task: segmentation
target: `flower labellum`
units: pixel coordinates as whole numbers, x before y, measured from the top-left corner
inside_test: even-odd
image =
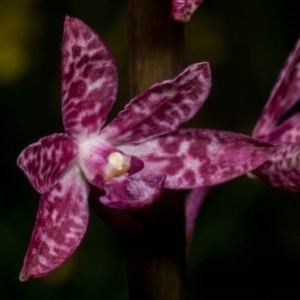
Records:
[[[253,132],[253,137],[269,142],[279,144],[276,150],[266,162],[253,172],[254,174],[268,182],[271,186],[293,192],[300,192],[300,113],[298,112],[284,119],[285,114],[299,101],[300,97],[300,38],[294,49],[289,56],[283,68],[280,73],[276,83],[257,123]]]
[[[193,117],[205,102],[211,87],[210,67],[207,62],[192,64],[176,77],[153,85],[130,101],[111,123],[105,125],[106,118],[116,98],[117,88],[117,75],[116,66],[109,50],[95,32],[79,19],[66,17],[64,28],[62,47],[62,114],[65,133],[55,133],[44,137],[24,149],[18,158],[17,164],[25,173],[32,185],[41,195],[36,221],[20,276],[21,280],[44,276],[62,264],[74,251],[80,243],[85,233],[89,220],[88,197],[90,188],[102,190],[104,195],[98,200],[107,207],[122,209],[138,209],[149,205],[158,199],[164,187],[175,189],[189,189],[201,186],[214,185],[248,172],[263,163],[274,150],[272,145],[238,134],[213,130],[189,129],[179,129],[180,125]]]

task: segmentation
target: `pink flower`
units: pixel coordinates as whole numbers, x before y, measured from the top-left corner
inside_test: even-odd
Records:
[[[276,83],[257,123],[253,132],[253,137],[266,141],[278,144],[277,150],[274,153],[266,162],[253,173],[268,182],[271,186],[294,192],[300,192],[300,113],[298,112],[286,118],[285,115],[300,99],[300,38],[294,49],[289,56],[283,68],[280,73]]]
[[[41,195],[35,226],[20,276],[21,280],[46,275],[66,260],[79,245],[85,233],[88,223],[88,198],[90,185],[104,191],[99,201],[106,206],[122,209],[137,209],[148,205],[159,198],[163,188],[184,189],[217,184],[254,169],[266,160],[273,150],[272,146],[245,136],[222,131],[195,129],[177,129],[181,124],[194,116],[206,100],[211,84],[210,70],[208,63],[200,63],[191,65],[175,78],[155,84],[130,101],[111,123],[104,126],[108,114],[116,98],[117,86],[116,66],[108,49],[94,31],[78,19],[67,17],[65,23],[62,46],[62,111],[65,133],[56,133],[42,138],[37,142],[24,149],[18,159],[17,164],[25,173],[32,185]]]
[[[192,15],[197,8],[203,1],[204,0],[173,0],[172,3],[172,16],[174,20],[181,22],[185,22],[189,21]]]

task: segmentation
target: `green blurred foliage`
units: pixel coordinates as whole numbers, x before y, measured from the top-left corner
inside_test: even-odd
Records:
[[[0,299],[98,299],[128,300],[126,284],[126,263],[121,246],[111,229],[92,213],[87,235],[73,257],[58,270],[48,277],[24,283],[18,282],[18,275],[33,226],[39,196],[32,189],[23,174],[15,167],[15,161],[21,149],[46,134],[62,131],[60,104],[60,47],[64,16],[68,14],[82,19],[98,31],[110,47],[118,65],[120,84],[118,100],[112,115],[128,101],[128,51],[125,1],[63,0],[0,0],[0,88],[2,141],[1,145],[0,228],[1,244]],[[212,189],[199,216],[189,262],[189,299],[209,299],[220,298],[218,292],[225,291],[225,295],[240,295],[242,300],[249,290],[257,296],[263,291],[271,295],[276,289],[293,290],[300,294],[299,281],[300,255],[300,195],[287,193],[272,189],[259,181],[243,177]],[[206,0],[186,26],[186,64],[207,59],[212,65],[213,88],[209,99],[201,112],[189,125],[231,130],[249,134],[268,96],[283,63],[299,35],[300,30],[299,17],[300,2],[276,0],[242,2],[237,0],[229,1]]]
[[[18,79],[25,73],[29,63],[29,55],[28,51],[33,38],[37,36],[39,32],[39,27],[38,16],[33,12],[32,7],[35,0],[3,0],[0,3],[0,42],[1,46],[0,51],[0,82],[7,83]]]

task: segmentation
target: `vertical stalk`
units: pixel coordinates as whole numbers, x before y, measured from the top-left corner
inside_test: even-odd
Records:
[[[128,262],[128,279],[130,300],[185,300],[186,255],[185,250],[184,201],[182,197],[177,197],[170,198],[170,195],[164,195],[155,205],[137,212],[134,216],[142,225],[143,229],[142,233],[134,235],[128,235],[124,237],[127,252]]]
[[[183,25],[172,20],[171,15],[171,0],[128,0],[128,24],[129,34],[130,56],[130,74],[131,90],[134,95],[140,92],[154,83],[166,79],[170,79],[182,70],[183,64],[184,42]]]
[[[157,203],[148,208],[135,212],[133,217],[143,225],[143,232],[135,235],[123,235],[128,257],[129,287],[130,300],[185,300],[185,294],[185,223],[183,194],[179,192],[173,193],[167,191]],[[154,83],[172,78],[182,70],[183,64],[183,45],[184,41],[183,30],[183,25],[175,22],[171,19],[171,0],[128,0],[128,21],[130,53],[130,80],[132,95],[137,94]]]

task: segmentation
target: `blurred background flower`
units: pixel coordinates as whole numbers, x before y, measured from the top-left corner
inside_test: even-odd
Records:
[[[113,52],[121,80],[117,103],[111,116],[129,100],[128,79],[128,50],[126,26],[126,0],[93,0],[0,0],[0,96],[2,116],[0,120],[2,138],[1,149],[0,226],[1,246],[0,299],[90,299],[126,300],[126,263],[122,251],[122,245],[108,226],[94,215],[83,243],[74,256],[61,268],[49,277],[22,283],[17,280],[32,229],[39,195],[32,190],[26,179],[15,165],[16,158],[23,147],[49,133],[62,131],[60,104],[60,48],[64,18],[66,14],[80,18],[97,30]],[[276,289],[293,290],[300,294],[299,279],[300,257],[300,199],[298,194],[292,194],[276,190],[261,182],[243,177],[212,189],[208,195],[198,219],[189,261],[189,299],[219,299],[221,290],[230,296],[238,294],[242,300],[249,291],[258,298],[263,290],[271,295]],[[210,62],[212,70],[213,86],[210,97],[199,115],[187,125],[228,130],[250,134],[276,79],[277,75],[300,33],[299,13],[300,1],[273,0],[244,2],[236,0],[229,1],[205,0],[186,25],[186,64],[206,60]]]

